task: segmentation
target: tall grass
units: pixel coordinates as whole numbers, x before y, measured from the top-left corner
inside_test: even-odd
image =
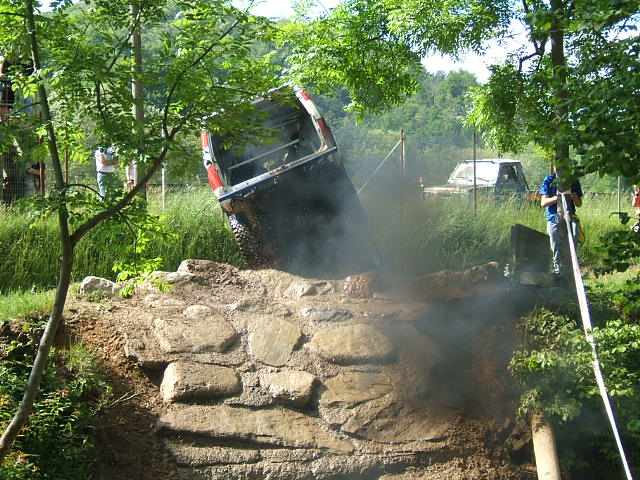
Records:
[[[524,205],[514,200],[498,201],[480,197],[475,211],[473,202],[467,199],[453,198],[421,200],[417,198],[405,202],[402,216],[397,198],[384,199],[371,197],[363,199],[372,232],[389,270],[399,273],[420,274],[446,269],[458,270],[489,261],[508,262],[510,255],[510,233],[512,225],[519,223],[546,233],[544,210],[537,205]],[[209,188],[199,186],[172,191],[167,197],[163,211],[161,197],[158,193],[150,193],[149,211],[162,215],[164,224],[178,237],[172,240],[154,239],[149,246],[148,255],[162,257],[163,269],[172,271],[186,258],[206,259],[242,266],[243,262],[232,233]],[[0,215],[0,292],[54,287],[57,281],[60,250],[54,218],[31,226],[20,211],[1,210]],[[83,239],[77,247],[73,276],[76,282],[88,275],[114,278],[113,265],[122,251],[120,247],[134,241],[131,232],[105,224],[98,227]],[[616,196],[587,196],[578,212],[586,232],[586,243],[580,247],[581,263],[588,268],[600,263],[600,256],[596,249],[600,239],[621,227],[618,218],[609,214],[617,210]]]
[[[199,187],[182,189],[173,193],[168,197],[163,214],[160,199],[155,193],[150,195],[150,211],[162,215],[162,221],[177,238],[173,240],[154,239],[150,244],[146,256],[159,257],[163,259],[162,269],[175,270],[182,260],[189,258],[207,259],[240,266],[243,262],[232,233],[225,220],[210,189]],[[30,225],[23,212],[15,209],[0,210],[0,292],[53,288],[58,279],[60,250],[57,225],[55,219],[42,220]],[[134,238],[131,232],[123,227],[116,227],[107,222],[100,225],[84,237],[77,245],[72,279],[77,282],[89,274],[114,279],[113,265],[122,255],[123,246],[132,243]]]
[[[164,267],[168,270],[175,270],[181,261],[188,258],[201,259],[207,259],[238,266],[244,265],[244,261],[236,244],[233,233],[229,227],[224,214],[218,205],[217,201],[210,188],[201,186],[187,188],[167,196],[164,211],[162,210],[161,195],[150,195],[150,210],[163,216],[163,221],[173,233],[178,234],[178,240],[174,242],[155,241],[151,245],[151,252],[164,258]]]

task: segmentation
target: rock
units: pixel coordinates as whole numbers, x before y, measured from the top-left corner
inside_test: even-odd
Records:
[[[202,319],[209,316],[213,316],[214,312],[212,308],[204,305],[191,305],[182,312],[184,316],[190,319]]]
[[[165,444],[178,465],[190,466],[195,467],[213,465],[236,464],[249,464],[258,462],[261,458],[260,452],[256,450],[240,449],[220,446],[210,447],[200,447],[185,445],[174,444],[167,441]]]
[[[340,326],[323,329],[313,336],[308,348],[329,361],[340,364],[356,364],[365,363],[388,362],[395,357],[395,347],[388,337],[372,326],[365,324],[353,324],[355,325]]]
[[[366,272],[364,273],[351,275],[346,278],[343,287],[343,294],[349,297],[356,298],[368,298],[372,297],[374,292],[381,288],[380,275],[376,272]]]
[[[352,315],[351,313],[345,310],[340,310],[335,308],[325,307],[305,307],[300,312],[302,317],[310,320],[317,321],[348,320]]]
[[[303,407],[307,404],[311,397],[316,380],[315,376],[307,372],[291,370],[286,370],[275,373],[264,373],[260,375],[260,384],[264,388],[276,399],[293,405],[297,407]]]
[[[256,300],[246,299],[242,299],[228,306],[229,311],[240,311],[240,312],[253,310],[257,306],[258,302]]]
[[[330,405],[341,404],[345,406],[352,406],[370,400],[379,398],[387,394],[393,390],[393,386],[385,375],[380,373],[354,372],[347,372],[349,373],[340,374],[324,382],[326,389],[321,395],[320,400],[321,405]]]
[[[485,290],[498,287],[504,282],[503,270],[497,262],[490,262],[484,265],[476,266],[464,271],[454,271],[444,270],[436,273],[415,277],[389,277],[388,281],[392,284],[391,293],[397,298],[427,300],[435,300],[446,302],[457,300],[481,293]]]
[[[157,429],[161,432],[172,433],[180,435],[191,434],[212,438],[219,442],[239,441],[295,448],[318,448],[338,452],[350,452],[354,447],[348,442],[334,438],[320,427],[316,419],[291,410],[269,409],[253,410],[222,405],[209,406],[191,405],[176,408],[166,413],[158,420]]]
[[[343,430],[367,439],[382,443],[445,440],[449,435],[448,428],[459,420],[459,416],[452,410],[443,407],[431,406],[428,410],[422,407],[414,408],[409,403],[405,404],[394,403],[375,415],[365,409],[345,424]]]
[[[301,280],[297,280],[293,282],[285,292],[285,295],[289,298],[299,298],[304,296],[313,295],[316,293],[316,287],[312,283],[305,281]]]
[[[174,307],[179,308],[184,308],[186,304],[184,301],[169,294],[164,294],[150,293],[144,297],[143,302],[147,307],[152,308]]]
[[[234,348],[226,349],[222,352],[211,351],[206,353],[199,352],[197,348],[193,349],[186,338],[183,351],[167,352],[168,342],[161,346],[155,325],[157,318],[158,311],[145,311],[133,316],[127,315],[118,320],[116,327],[124,341],[124,352],[126,357],[145,368],[156,370],[160,369],[164,370],[169,363],[182,359],[204,363],[231,366],[237,366],[246,361],[246,354],[242,348]],[[170,311],[163,311],[167,316],[165,322],[176,325],[176,329],[183,328],[185,320],[181,314],[171,316]],[[227,323],[223,328],[231,328]],[[233,331],[229,331],[233,336]]]
[[[327,295],[332,294],[336,292],[336,290],[333,284],[327,281],[318,281],[313,283],[314,288],[315,286],[316,294],[319,295]]]
[[[302,335],[300,328],[289,322],[273,317],[266,317],[268,318],[258,319],[249,325],[249,335],[248,339],[249,353],[254,356],[263,363],[274,366],[282,366],[287,363],[295,347]]]
[[[195,283],[206,285],[212,287],[223,287],[227,285],[238,285],[244,282],[241,277],[239,269],[235,267],[228,265],[206,260],[196,260],[191,259],[182,261],[176,273],[180,275],[191,274]]]
[[[188,283],[194,279],[195,275],[189,273],[158,271],[153,271],[142,283],[136,286],[136,291],[141,292],[147,292],[156,293],[162,291],[161,284],[179,285],[183,285]]]
[[[194,353],[223,352],[234,343],[237,337],[237,333],[231,325],[218,313],[201,319],[188,320],[180,318],[163,319],[159,318],[154,319],[155,330],[161,349],[167,353],[190,352]]]
[[[184,401],[201,400],[235,395],[242,389],[239,377],[234,369],[226,367],[183,361],[177,361],[170,364],[165,370],[160,390],[163,400],[167,403]]]
[[[109,280],[103,278],[92,276],[87,276],[82,281],[79,288],[79,293],[84,296],[93,292],[100,292],[108,296],[113,297],[117,297],[121,287]]]

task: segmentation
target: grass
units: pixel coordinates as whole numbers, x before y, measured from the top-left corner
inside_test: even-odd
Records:
[[[53,305],[54,291],[24,292],[16,291],[4,295],[0,295],[0,320],[7,319],[18,319],[35,318],[43,316],[49,313]]]
[[[446,269],[458,270],[489,261],[508,262],[510,257],[510,228],[517,223],[546,233],[546,223],[544,211],[539,205],[523,204],[515,200],[495,201],[491,199],[479,198],[476,210],[471,200],[456,197],[420,200],[416,198],[405,203],[402,216],[398,202],[369,197],[363,200],[367,211],[372,232],[387,262],[387,268],[395,273],[419,274]],[[597,249],[601,237],[605,238],[621,226],[616,216],[609,216],[609,212],[617,210],[616,196],[606,196],[590,197],[586,195],[582,209],[578,210],[586,235],[586,241],[580,248],[580,259],[584,267],[591,268],[599,264],[601,256]]]
[[[169,231],[176,235],[176,240],[154,239],[149,245],[147,256],[163,258],[161,269],[175,271],[182,260],[189,258],[206,259],[239,266],[243,265],[243,261],[231,231],[209,187],[180,188],[169,195],[163,213],[160,196],[155,192],[150,195],[150,212],[162,215],[162,222],[167,225]],[[24,291],[53,288],[57,284],[60,252],[56,220],[52,218],[31,224],[25,217],[24,212],[17,209],[4,209],[0,217],[0,250],[3,254],[0,258],[0,292]],[[114,279],[113,265],[119,258],[124,246],[133,242],[132,234],[121,227],[115,227],[103,223],[86,235],[76,247],[72,281],[79,281],[87,275],[92,275]],[[130,262],[136,258],[126,258]]]
[[[417,197],[406,201],[402,216],[397,199],[363,198],[371,229],[389,269],[395,273],[420,274],[446,269],[458,270],[489,261],[508,262],[510,255],[510,227],[517,223],[546,232],[544,210],[536,205],[527,205],[511,200],[497,202],[484,198],[479,199],[476,210],[470,200],[458,198],[419,200]],[[198,186],[169,191],[163,208],[160,192],[150,191],[149,210],[160,215],[168,229],[177,236],[175,240],[153,239],[149,245],[148,256],[163,258],[161,269],[174,271],[182,260],[189,258],[207,259],[242,267],[243,262],[232,233],[209,187]],[[0,218],[0,250],[3,254],[0,264],[0,292],[53,288],[57,282],[59,250],[55,219],[49,219],[30,226],[21,211],[5,210]],[[93,275],[114,279],[113,267],[123,246],[134,240],[128,232],[101,224],[77,245],[73,276],[74,281]],[[586,234],[586,242],[580,249],[581,262],[587,269],[596,266],[601,260],[597,247],[599,239],[620,228],[618,217],[609,215],[618,209],[615,195],[587,196],[579,212]]]

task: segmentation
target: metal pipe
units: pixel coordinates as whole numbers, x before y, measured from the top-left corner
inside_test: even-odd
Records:
[[[400,190],[401,214],[401,218],[405,217],[404,216],[404,194],[406,173],[405,152],[405,135],[404,130],[401,130],[400,135],[400,139],[401,147],[400,151],[401,163],[401,179]]]
[[[391,156],[396,149],[400,145],[400,141],[399,140],[396,144],[381,163],[380,163],[374,171],[357,191],[358,196],[361,192],[362,192],[370,181],[377,173],[384,164]]]
[[[477,193],[476,164],[477,156],[476,152],[477,148],[477,133],[474,129],[473,136],[473,180],[474,202],[474,216],[477,212]]]

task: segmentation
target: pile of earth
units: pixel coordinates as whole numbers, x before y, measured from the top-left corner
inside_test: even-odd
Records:
[[[99,441],[105,454],[107,479],[385,479],[519,479],[536,477],[530,464],[514,462],[514,447],[524,447],[514,415],[518,394],[506,369],[516,342],[517,321],[528,310],[527,294],[520,295],[502,282],[498,265],[490,264],[462,272],[443,272],[423,277],[405,278],[366,274],[333,281],[305,278],[274,270],[243,270],[210,261],[185,260],[176,272],[158,272],[158,278],[173,285],[167,294],[148,283],[139,286],[132,297],[89,302],[90,281],[82,290],[86,294],[70,298],[59,343],[75,336],[101,354],[114,388],[114,400],[99,412]],[[99,288],[113,288],[98,280]]]

